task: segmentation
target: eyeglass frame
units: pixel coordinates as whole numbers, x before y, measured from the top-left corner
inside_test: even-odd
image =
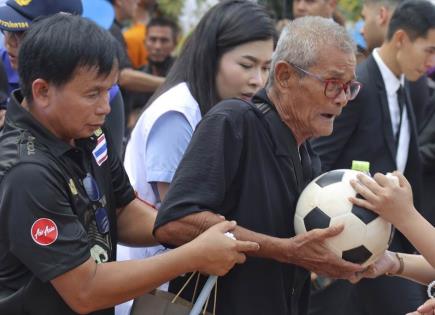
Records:
[[[290,62],[287,63],[289,64],[295,68],[303,73],[312,77],[316,79],[324,84],[324,96],[330,99],[334,99],[338,97],[342,92],[344,92],[347,100],[351,101],[355,99],[359,93],[363,85],[360,81],[352,80],[346,83],[342,83],[340,80],[336,79],[325,79],[321,77],[321,76],[314,73],[308,71]],[[333,83],[341,85],[341,88],[334,97],[328,96],[326,92],[329,83]],[[348,97],[347,94],[346,90],[350,90],[350,85],[352,84],[357,84],[358,88],[358,90],[353,97]]]

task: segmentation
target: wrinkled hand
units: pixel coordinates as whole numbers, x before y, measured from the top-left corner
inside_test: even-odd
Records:
[[[433,298],[432,298],[428,300],[414,312],[406,314],[409,315],[431,315],[435,314],[435,299]]]
[[[0,130],[3,127],[5,119],[6,111],[7,110],[1,109],[0,110]]]
[[[392,273],[399,268],[399,263],[396,258],[394,253],[389,251],[385,251],[385,252],[378,260],[361,272],[358,272],[349,278],[350,283],[356,283],[363,278],[375,278],[385,274],[386,273]]]
[[[290,239],[288,258],[287,262],[298,265],[319,275],[335,278],[342,278],[347,279],[354,275],[357,272],[361,272],[365,269],[362,266],[345,261],[339,257],[328,248],[325,242],[326,239],[337,235],[343,231],[344,227],[343,225],[338,225],[336,226],[332,226],[326,229],[315,229],[305,233],[300,234]]]
[[[373,179],[361,174],[357,175],[358,180],[351,180],[351,185],[364,199],[351,197],[350,201],[356,205],[362,207],[369,209],[377,213],[382,217],[396,226],[402,222],[406,222],[406,219],[412,211],[416,211],[413,205],[412,189],[409,183],[403,175],[396,171],[393,173],[399,180],[399,185],[383,174],[378,173],[374,175]]]
[[[245,252],[251,252],[258,251],[259,247],[258,243],[247,241],[241,241],[232,239],[224,235],[224,233],[233,230],[236,226],[236,221],[223,221],[213,226],[193,240],[191,245],[195,247],[196,258],[199,263],[197,269],[202,273],[216,275],[220,276],[225,275],[228,271],[232,269],[234,265],[244,263],[246,259]]]

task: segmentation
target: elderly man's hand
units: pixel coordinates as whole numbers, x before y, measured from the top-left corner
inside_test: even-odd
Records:
[[[337,226],[332,226],[326,229],[316,229],[296,236],[288,240],[287,262],[300,266],[317,274],[333,278],[338,278],[349,279],[356,273],[365,270],[362,266],[345,261],[339,257],[329,249],[327,247],[325,241],[326,239],[337,235],[343,231],[344,227],[342,224]]]
[[[409,315],[431,315],[435,314],[435,299],[433,298],[432,298],[428,300],[414,312],[406,314]]]
[[[0,130],[3,127],[6,113],[6,110],[2,109],[0,109]]]

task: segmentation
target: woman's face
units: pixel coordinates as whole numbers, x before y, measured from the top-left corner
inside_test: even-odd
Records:
[[[220,99],[235,98],[241,98],[249,101],[259,89],[264,87],[268,77],[273,49],[273,39],[267,40],[255,41],[242,44],[223,54],[219,62],[216,83],[217,92]]]

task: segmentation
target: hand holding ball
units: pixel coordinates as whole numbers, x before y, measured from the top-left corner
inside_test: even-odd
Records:
[[[327,246],[340,257],[348,261],[366,266],[377,260],[389,246],[393,233],[392,225],[371,211],[354,205],[349,201],[349,197],[357,195],[349,181],[356,178],[360,171],[341,169],[343,170],[334,170],[321,175],[312,181],[303,191],[298,201],[294,221],[295,230],[296,234],[303,233],[316,228],[325,228],[337,224],[344,224],[344,231],[338,235],[326,240]],[[390,175],[396,179],[395,175]]]

